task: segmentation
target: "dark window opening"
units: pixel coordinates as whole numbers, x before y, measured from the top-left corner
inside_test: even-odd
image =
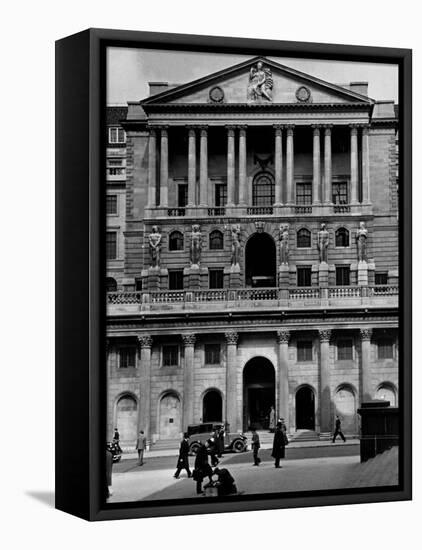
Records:
[[[182,208],[182,207],[186,207],[186,206],[188,202],[188,185],[186,184],[179,184],[178,187],[178,206]]]
[[[253,206],[273,206],[275,198],[274,192],[274,180],[270,174],[259,174],[255,179],[253,183],[253,187],[252,200]]]
[[[311,279],[312,271],[310,266],[300,266],[298,267],[297,268],[297,286],[300,287],[304,287],[311,286]]]
[[[337,266],[336,269],[336,285],[339,286],[346,286],[350,285],[350,266]]]
[[[385,272],[382,273],[378,272],[380,273],[375,273],[375,285],[384,285],[388,284],[388,274]]]
[[[174,366],[178,366],[179,360],[179,349],[178,345],[166,345],[164,346],[163,347],[163,366],[168,367]]]
[[[348,187],[347,182],[332,182],[332,200],[333,204],[340,205],[347,205],[349,201],[348,198]]]
[[[224,240],[223,235],[220,231],[216,230],[210,233],[209,242],[209,247],[212,251],[213,250],[223,249],[224,245]]]
[[[311,232],[305,228],[301,228],[297,233],[297,247],[300,248],[310,248],[311,246]]]
[[[117,283],[115,279],[110,277],[106,278],[106,292],[116,292],[117,290]]]
[[[172,290],[182,290],[184,286],[183,283],[183,270],[169,270],[169,289]]]
[[[393,343],[391,339],[385,338],[384,339],[380,339],[377,344],[378,350],[378,359],[392,359],[393,357]]]
[[[335,243],[336,247],[348,247],[349,245],[349,231],[345,228],[340,228],[336,231],[335,236]]]
[[[212,289],[220,289],[224,287],[224,270],[222,269],[210,269],[209,272],[209,288]]]
[[[119,353],[120,358],[119,367],[122,368],[135,368],[136,364],[136,349],[133,347],[128,347],[124,348],[120,348]]]
[[[337,341],[338,359],[339,360],[352,360],[353,358],[353,344],[352,339],[340,339]]]
[[[116,259],[117,255],[117,233],[115,232],[107,232],[106,235],[106,259],[110,260],[112,259]]]
[[[312,361],[313,357],[312,356],[312,340],[303,340],[297,342],[297,361],[299,362]]]
[[[205,344],[205,364],[209,365],[213,365],[220,364],[220,344]]]
[[[184,239],[182,233],[178,231],[175,231],[170,234],[169,241],[169,250],[172,251],[176,251],[183,250],[184,244]]]
[[[307,183],[298,182],[296,185],[296,205],[312,205],[312,184],[307,182]]]
[[[227,201],[227,185],[225,184],[216,184],[215,187],[215,206],[218,207],[223,207],[226,205]]]
[[[114,215],[117,214],[117,195],[107,195],[106,198],[106,214]]]

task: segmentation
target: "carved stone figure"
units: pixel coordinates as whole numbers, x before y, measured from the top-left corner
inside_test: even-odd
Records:
[[[280,225],[279,230],[280,255],[280,264],[288,264],[289,256],[289,227],[288,223],[283,225]]]
[[[234,266],[239,264],[241,249],[240,237],[241,231],[239,224],[234,224],[231,226],[232,246],[232,250],[231,265]]]
[[[319,232],[318,231],[317,247],[319,251],[319,260],[322,264],[323,262],[327,263],[328,259],[329,234],[326,228],[325,223],[321,223],[321,228]]]
[[[161,243],[162,237],[158,230],[158,226],[153,226],[152,231],[149,236],[149,245],[151,260],[151,267],[160,267],[160,257]]]
[[[365,222],[362,221],[359,228],[356,232],[356,239],[357,249],[358,261],[367,261],[367,237],[368,231],[365,226]]]
[[[200,225],[193,225],[191,235],[191,246],[190,250],[191,254],[191,265],[199,265],[201,257],[202,237],[200,230]]]
[[[256,66],[251,68],[249,78],[249,82],[247,94],[249,100],[256,100],[262,98],[272,101],[272,92],[273,84],[272,73],[269,67],[263,67],[262,62],[258,62]]]

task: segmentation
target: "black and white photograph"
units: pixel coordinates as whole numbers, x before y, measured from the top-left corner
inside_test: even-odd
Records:
[[[397,64],[297,57],[112,46],[106,52],[106,104],[103,124],[106,270],[104,274],[106,387],[104,456],[107,464],[106,505],[193,499],[191,503],[246,498],[261,495],[279,497],[325,491],[395,490],[400,485],[401,387],[399,304],[400,277],[399,176],[399,68]]]

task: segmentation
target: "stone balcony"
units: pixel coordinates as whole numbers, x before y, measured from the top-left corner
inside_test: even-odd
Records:
[[[372,287],[344,286],[323,288],[315,287],[294,287],[286,289],[276,288],[251,288],[200,290],[184,290],[124,292],[112,292],[107,294],[107,312],[108,316],[121,315],[131,315],[142,312],[189,311],[208,311],[261,309],[303,309],[307,308],[316,309],[339,308],[344,309],[362,307],[369,308],[398,307],[398,299],[399,287],[395,285],[380,285]]]

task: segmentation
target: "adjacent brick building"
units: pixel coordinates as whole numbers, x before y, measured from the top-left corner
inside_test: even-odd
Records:
[[[323,437],[332,430],[334,414],[340,414],[346,433],[358,433],[357,410],[362,400],[378,397],[397,404],[398,376],[398,267],[397,122],[393,101],[376,101],[367,96],[367,83],[331,84],[263,58],[255,58],[187,84],[150,83],[151,97],[128,103],[127,109],[109,107],[110,138],[122,142],[109,145],[108,168],[125,168],[125,173],[107,175],[107,193],[118,206],[117,214],[110,213],[107,220],[108,256],[107,332],[108,340],[108,435],[118,425],[123,441],[132,442],[138,429],[145,429],[149,440],[176,439],[188,424],[203,421],[228,421],[231,431],[266,428],[271,405],[285,419],[291,434],[304,429]]]

